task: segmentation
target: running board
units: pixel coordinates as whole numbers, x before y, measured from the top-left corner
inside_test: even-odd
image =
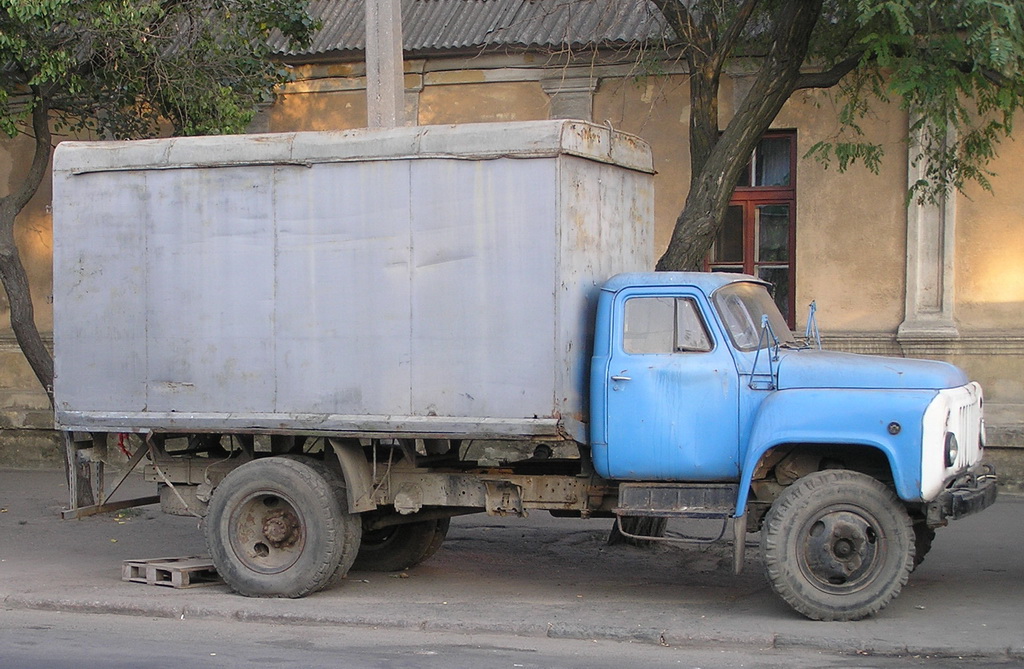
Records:
[[[706,484],[679,484],[658,482],[654,483],[620,483],[618,505],[614,510],[619,531],[623,536],[642,541],[663,541],[671,543],[712,543],[722,540],[727,526],[732,519],[733,569],[737,575],[741,572],[745,557],[747,515],[734,516],[739,487],[735,484],[714,483]],[[659,517],[689,519],[718,519],[722,521],[722,530],[714,539],[640,536],[623,531],[620,519],[625,516]]]

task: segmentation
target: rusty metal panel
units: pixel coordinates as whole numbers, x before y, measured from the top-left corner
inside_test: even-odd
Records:
[[[215,409],[224,413],[262,410],[273,405],[275,378],[266,372],[273,368],[275,275],[273,237],[266,228],[274,196],[272,175],[243,170],[191,169],[148,172],[144,208],[135,223],[146,228],[145,310],[124,316],[141,319],[145,321],[147,354],[146,411],[198,412]]]
[[[555,404],[561,416],[586,423],[588,419],[588,383],[598,291],[605,280],[616,273],[653,271],[653,229],[644,222],[653,220],[653,182],[646,174],[567,156],[561,161],[560,192],[562,222],[559,233],[560,270],[557,285],[556,345],[563,363],[556,368],[555,386],[561,393],[555,397]],[[628,146],[620,149],[617,145],[615,151],[622,153],[637,151],[644,147]]]
[[[553,373],[560,364],[553,346],[556,272],[557,161],[500,159],[495,161],[420,161],[413,167],[413,202],[423,203],[412,211],[413,248],[412,379],[413,412],[420,415],[486,416],[504,418],[551,417]],[[430,195],[441,187],[451,196],[439,198]]]
[[[733,516],[735,509],[735,502],[738,491],[738,485],[723,483],[719,484],[623,483],[619,485],[619,498],[617,512],[623,515],[702,518],[719,518]]]
[[[147,357],[147,329],[145,313],[146,237],[144,227],[137,225],[105,225],[106,221],[118,221],[123,214],[122,197],[144,203],[148,193],[145,173],[123,174],[119,186],[121,197],[84,197],[78,186],[54,179],[54,203],[61,203],[61,238],[55,236],[53,257],[55,281],[54,290],[54,341],[68,344],[62,347],[66,355],[55,359],[55,386],[61,389],[56,409],[137,412],[146,411]],[[85,241],[68,244],[60,244],[60,238]]]
[[[402,468],[389,471],[380,471],[374,483],[374,500],[379,505],[393,505],[403,514],[416,513],[426,506],[453,506],[482,508],[492,515],[521,514],[528,509],[557,509],[582,511],[589,508],[592,496],[599,493],[598,498],[604,497],[604,491],[598,489],[590,479],[576,476],[532,476],[505,474],[491,475],[451,473],[447,474]]]
[[[410,415],[410,336],[411,290],[409,260],[412,241],[408,224],[411,208],[409,185],[410,160],[323,164],[305,168],[280,168],[277,175],[276,254],[277,287],[274,374],[278,382],[274,411],[281,414]]]
[[[596,286],[614,273],[650,269],[651,155],[644,145],[600,126],[562,121],[336,132],[65,144],[56,153],[54,174],[56,398],[58,426],[87,430],[247,431],[489,437],[584,436],[586,374]]]

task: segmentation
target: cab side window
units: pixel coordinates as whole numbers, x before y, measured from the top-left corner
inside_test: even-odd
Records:
[[[625,324],[623,336],[624,352],[632,354],[667,354],[683,352],[706,352],[712,349],[711,341],[696,302],[691,298],[639,297],[627,300],[625,307]]]

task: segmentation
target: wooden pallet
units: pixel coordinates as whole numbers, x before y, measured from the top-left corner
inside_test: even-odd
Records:
[[[122,566],[122,580],[127,581],[178,588],[184,588],[223,583],[210,558],[205,556],[182,557],[158,558],[143,560],[125,560]]]

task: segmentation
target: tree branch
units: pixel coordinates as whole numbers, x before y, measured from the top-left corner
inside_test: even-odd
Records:
[[[36,140],[32,162],[20,187],[14,192],[8,196],[10,202],[5,204],[10,207],[17,213],[26,206],[35,193],[45,177],[50,155],[52,138],[49,127],[49,108],[46,97],[38,87],[32,87],[34,102],[32,116],[33,132]]]
[[[1005,88],[1013,85],[1013,81],[1009,78],[1002,74],[989,68],[978,68],[981,76],[998,88]],[[961,63],[956,63],[957,69],[965,74],[970,74],[973,68],[970,63]]]
[[[10,312],[10,324],[18,343],[38,380],[53,404],[52,389],[54,370],[53,359],[43,341],[35,324],[29,279],[19,255],[15,237],[15,219],[32,198],[44,178],[50,157],[52,136],[49,128],[48,105],[45,93],[37,87],[32,87],[35,104],[32,113],[33,130],[35,134],[35,149],[32,162],[22,182],[15,192],[0,199],[0,279],[7,295]]]
[[[838,84],[840,80],[856,68],[864,53],[858,53],[834,65],[828,70],[822,72],[802,73],[797,77],[794,90],[813,88],[830,88]]]
[[[753,12],[761,0],[745,0],[734,19],[722,36],[710,61],[711,66],[720,71],[742,34]]]
[[[688,40],[692,39],[693,26],[693,19],[691,13],[683,6],[679,0],[652,0],[653,3],[661,13],[668,23],[675,31],[680,40]]]

